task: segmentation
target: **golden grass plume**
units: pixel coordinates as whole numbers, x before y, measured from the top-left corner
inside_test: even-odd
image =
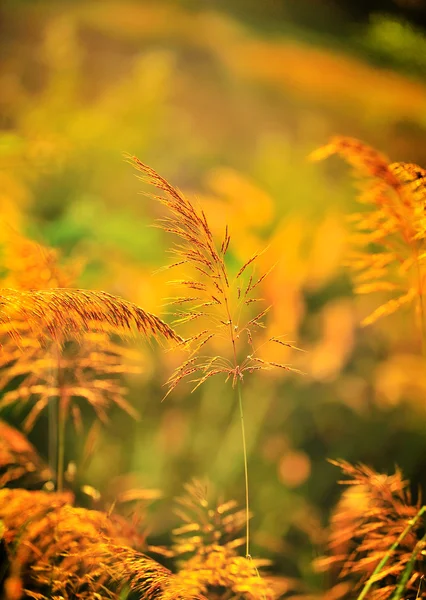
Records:
[[[353,465],[345,461],[331,461],[341,468],[346,478],[341,483],[350,486],[343,494],[333,513],[331,521],[328,557],[316,561],[317,570],[327,571],[350,583],[352,592],[375,600],[385,600],[393,598],[398,586],[404,584],[404,598],[416,598],[422,580],[425,566],[423,551],[425,547],[423,510],[420,503],[420,497],[414,504],[408,485],[398,468],[393,475],[380,474],[363,464]],[[425,590],[417,597],[425,597]],[[403,582],[407,572],[410,576]]]
[[[19,330],[13,330],[13,322],[24,320],[31,328],[32,334],[38,337],[49,337],[55,340],[80,337],[82,333],[91,330],[112,331],[122,335],[134,329],[139,333],[176,342],[182,342],[182,338],[168,325],[158,317],[145,311],[133,303],[103,291],[63,288],[28,291],[2,288],[0,292],[0,323],[11,326],[12,332],[19,338]]]
[[[30,430],[41,413],[54,398],[60,398],[65,413],[70,412],[76,426],[81,430],[82,422],[79,403],[83,398],[92,407],[101,421],[106,422],[108,410],[112,404],[118,405],[136,419],[138,414],[125,399],[125,389],[118,378],[122,373],[140,372],[137,362],[139,355],[115,341],[111,334],[119,330],[109,322],[103,322],[104,331],[96,331],[88,321],[78,334],[77,342],[66,341],[66,335],[59,344],[41,346],[32,334],[31,320],[23,313],[16,318],[0,326],[0,333],[2,340],[2,352],[0,356],[0,389],[5,391],[0,402],[0,409],[15,403],[23,404],[32,403],[25,422],[26,431]],[[5,246],[4,266],[6,270],[6,280],[16,286],[15,293],[24,292],[30,295],[29,302],[33,311],[35,292],[44,286],[44,292],[50,291],[53,285],[73,283],[72,272],[67,265],[60,264],[60,257],[57,251],[39,244],[13,231],[8,237]],[[52,333],[57,340],[57,330],[63,336],[65,329],[56,330],[56,325],[52,325]],[[19,330],[19,345],[10,333],[14,330]],[[82,311],[89,311],[90,307],[82,302]],[[62,318],[63,324],[69,317],[69,313]],[[78,294],[73,296],[74,302],[79,301]],[[63,300],[67,291],[61,289]],[[70,320],[75,321],[76,313]],[[130,315],[126,323],[130,325]],[[62,415],[67,420],[68,414]]]
[[[3,332],[15,337],[19,342],[23,323],[35,339],[52,339],[56,341],[79,338],[84,332],[98,330],[125,335],[134,330],[145,335],[176,342],[182,341],[175,331],[158,317],[147,312],[133,303],[103,291],[84,290],[70,287],[75,281],[77,269],[75,265],[61,265],[58,251],[39,244],[12,230],[3,242],[4,249],[2,265],[6,273],[0,283],[0,322]]]
[[[8,576],[5,587],[9,600],[16,600],[24,595],[29,598],[48,599],[98,598],[119,599],[124,591],[134,591],[147,600],[162,597],[162,591],[171,576],[170,571],[142,553],[145,537],[138,534],[130,523],[117,515],[73,507],[71,494],[63,494],[2,489],[0,493],[0,519],[5,527],[4,538],[9,563]]]
[[[312,153],[311,159],[322,160],[334,154],[341,155],[354,169],[355,175],[363,181],[358,200],[367,208],[351,216],[356,231],[353,237],[355,249],[349,260],[350,265],[356,273],[356,292],[362,294],[377,292],[391,294],[391,298],[381,304],[362,322],[366,326],[380,318],[394,313],[402,307],[416,302],[423,335],[425,335],[424,300],[425,273],[424,268],[426,257],[425,239],[426,235],[426,170],[417,165],[401,162],[390,163],[382,153],[356,139],[344,137],[334,137],[328,144]]]

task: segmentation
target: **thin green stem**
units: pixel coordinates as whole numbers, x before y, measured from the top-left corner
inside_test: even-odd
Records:
[[[409,579],[414,569],[417,558],[419,554],[424,546],[426,538],[426,533],[417,543],[403,572],[396,589],[392,596],[391,600],[400,600],[405,591],[406,586]]]
[[[389,549],[376,567],[366,583],[363,589],[356,600],[363,600],[367,595],[373,585],[376,581],[376,577],[387,563],[392,554],[396,549],[404,538],[409,533],[426,510],[426,506],[422,506],[418,512],[413,519],[411,519],[406,527]]]
[[[242,438],[243,446],[244,467],[245,481],[245,490],[246,512],[246,558],[250,558],[250,553],[249,548],[250,542],[249,533],[250,535],[249,524],[250,517],[249,502],[249,487],[248,466],[247,451],[244,420],[243,407],[241,388],[241,384],[239,378],[237,381],[237,387],[239,407],[241,423]]]
[[[248,464],[246,439],[242,398],[240,374],[238,365],[234,326],[229,306],[228,299],[225,293],[223,293],[230,334],[231,343],[232,343],[234,362],[234,382],[236,382],[241,426],[243,449],[244,470],[245,480],[246,525],[246,558],[250,560],[250,526],[249,522],[250,518],[249,499],[249,487]]]

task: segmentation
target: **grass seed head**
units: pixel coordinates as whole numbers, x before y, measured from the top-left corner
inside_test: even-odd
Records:
[[[253,268],[256,261],[263,252],[254,253],[234,274],[229,272],[225,254],[229,251],[230,237],[227,225],[224,236],[220,243],[216,243],[205,213],[183,194],[152,169],[133,156],[130,161],[142,175],[141,179],[163,192],[164,196],[150,195],[168,209],[168,216],[160,220],[158,226],[178,238],[171,251],[174,257],[173,267],[183,265],[187,271],[185,277],[172,283],[188,290],[188,295],[178,295],[171,303],[177,310],[173,313],[175,325],[183,325],[195,321],[200,324],[199,331],[186,338],[186,346],[191,356],[191,365],[184,364],[178,367],[168,380],[168,393],[189,376],[197,388],[214,375],[222,375],[234,385],[243,379],[245,373],[282,366],[277,363],[257,362],[253,358],[257,351],[253,343],[255,330],[264,327],[264,319],[270,308],[259,310],[256,315],[251,309],[262,300],[250,294],[261,284],[271,271],[256,276]],[[208,353],[216,357],[219,343],[224,351],[220,365],[215,361],[211,361]],[[247,338],[250,347],[247,353]]]

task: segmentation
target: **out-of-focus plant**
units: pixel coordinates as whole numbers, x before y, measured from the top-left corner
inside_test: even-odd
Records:
[[[355,272],[355,292],[360,293],[389,293],[392,297],[383,303],[364,319],[363,324],[368,325],[383,317],[391,315],[406,305],[414,305],[423,344],[423,353],[426,353],[426,330],[424,298],[426,250],[425,246],[426,230],[426,171],[417,165],[398,162],[392,164],[379,152],[356,139],[338,137],[312,154],[312,159],[322,159],[334,154],[340,154],[363,180],[359,201],[368,208],[351,216],[357,230],[353,238],[356,249],[350,256],[349,264]],[[319,563],[329,571],[337,564],[340,577],[352,579],[360,590],[358,600],[368,597],[378,599],[422,598],[426,595],[422,588],[426,539],[424,532],[424,514],[426,507],[421,505],[421,498],[413,505],[407,483],[398,470],[394,476],[380,475],[365,465],[353,466],[347,462],[341,461],[337,463],[350,478],[351,490],[347,491],[336,508],[332,521],[330,543],[331,556]]]
[[[142,553],[146,548],[144,537],[136,532],[131,523],[117,515],[75,507],[71,493],[52,493],[36,491],[1,489],[0,494],[0,516],[5,528],[4,539],[9,559],[9,571],[4,586],[7,600],[18,600],[24,596],[42,600],[59,597],[68,598],[84,598],[117,599],[134,591],[143,598],[152,599],[161,597],[161,592],[172,575],[170,571]]]
[[[178,260],[169,269],[183,264],[192,271],[178,282],[190,294],[171,299],[177,325],[203,319],[205,327],[184,340],[163,322],[129,303],[108,296],[124,313],[110,307],[111,313],[80,303],[91,298],[105,302],[107,294],[60,287],[63,282],[69,285],[66,274],[59,265],[57,254],[17,234],[12,235],[5,261],[8,300],[15,297],[17,306],[5,304],[4,318],[3,407],[16,403],[34,402],[27,417],[26,428],[30,429],[41,412],[56,399],[58,436],[57,494],[27,493],[19,489],[13,497],[8,490],[0,501],[0,516],[7,526],[6,544],[10,572],[4,586],[9,599],[20,598],[27,583],[40,591],[30,591],[44,599],[47,593],[84,597],[116,598],[125,588],[142,593],[145,598],[155,598],[160,591],[163,598],[201,598],[209,592],[250,599],[275,598],[276,594],[258,573],[261,562],[252,559],[249,552],[249,502],[247,454],[240,384],[246,373],[274,368],[295,371],[291,366],[259,357],[255,340],[255,330],[262,327],[268,309],[251,310],[251,306],[263,302],[254,295],[271,270],[257,276],[252,266],[261,253],[256,253],[230,276],[225,260],[230,238],[227,228],[220,250],[216,246],[205,215],[153,170],[134,159],[149,181],[167,194],[159,199],[173,215],[162,220],[159,226],[181,239],[172,250]],[[196,388],[215,375],[223,374],[237,388],[243,439],[246,504],[245,511],[236,510],[236,503],[222,503],[212,510],[196,483],[188,487],[189,498],[181,501],[183,520],[192,524],[176,531],[182,541],[176,541],[172,554],[181,556],[191,546],[193,555],[183,561],[178,574],[172,577],[160,566],[134,551],[134,534],[127,521],[114,518],[107,514],[73,507],[71,495],[63,494],[64,444],[65,424],[71,414],[77,426],[81,420],[78,403],[81,399],[89,402],[101,420],[106,420],[108,406],[113,403],[134,414],[114,376],[128,370],[121,365],[125,352],[108,337],[111,333],[122,334],[134,319],[139,328],[159,333],[189,349],[190,355],[169,379],[167,396],[184,378],[191,377]],[[228,340],[229,354],[204,356],[200,351],[217,338]],[[54,356],[40,354],[41,344],[47,345],[47,335],[42,335],[43,325],[53,339]],[[235,549],[245,541],[236,534],[245,525],[246,557],[239,557]],[[278,336],[267,341],[287,349],[296,347]],[[189,541],[184,535],[195,528],[207,534],[206,539],[191,536]],[[77,318],[84,319],[85,328],[73,339]],[[43,314],[34,298],[49,298]],[[22,511],[28,516],[24,524],[18,519]],[[135,320],[142,313],[148,324]],[[22,540],[22,528],[26,525],[26,539]],[[27,303],[22,308],[22,293]],[[38,317],[41,329],[35,329]],[[15,352],[18,341],[20,353]],[[117,572],[117,559],[121,565]]]
[[[198,594],[225,600],[231,594],[236,598],[255,599],[260,598],[275,599],[277,590],[272,588],[267,579],[259,577],[259,569],[269,564],[268,561],[238,556],[237,549],[246,542],[241,532],[245,526],[246,511],[240,509],[234,500],[214,504],[209,497],[207,484],[196,479],[185,485],[185,495],[176,499],[176,513],[182,522],[181,526],[173,530],[174,543],[170,552],[178,561],[178,572],[166,588],[164,598],[170,600],[178,591],[188,597]]]
[[[424,34],[421,29],[406,21],[402,20],[383,14],[377,14],[371,16],[370,22],[361,41],[361,45],[369,52],[374,52],[378,57],[383,58],[397,65],[401,68],[419,74],[424,73],[425,63],[426,40]]]
[[[359,198],[360,202],[368,207],[365,211],[351,215],[357,231],[352,238],[357,248],[351,256],[350,265],[357,274],[355,291],[360,294],[384,292],[391,294],[391,299],[383,303],[371,314],[364,319],[363,324],[368,325],[380,318],[392,314],[404,306],[414,303],[419,320],[423,344],[426,345],[426,330],[424,298],[426,250],[425,246],[426,228],[425,206],[426,198],[426,171],[417,165],[399,162],[391,163],[379,152],[357,140],[337,137],[333,139],[329,144],[313,153],[311,158],[322,159],[336,153],[344,157],[354,168],[357,175],[366,180]]]
[[[330,571],[337,570],[339,577],[351,584],[349,588],[336,587],[336,596],[338,589],[348,592],[353,586],[360,591],[357,596],[358,600],[369,598],[380,600],[407,598],[425,598],[425,592],[422,588],[426,539],[424,532],[424,514],[426,507],[412,501],[408,485],[398,469],[393,475],[380,474],[362,464],[354,466],[344,461],[335,462],[348,478],[340,482],[350,486],[344,493],[332,515],[329,543],[330,556],[316,561],[316,569]]]

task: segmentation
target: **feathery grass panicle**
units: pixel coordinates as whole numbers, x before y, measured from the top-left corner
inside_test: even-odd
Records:
[[[104,581],[103,585],[108,594],[107,598],[120,600],[129,593],[138,598],[149,600],[164,600],[169,590],[169,586],[174,576],[169,570],[152,559],[131,547],[118,544],[113,541],[108,541],[99,545],[93,554],[88,547],[82,556],[89,568],[92,564],[95,570],[100,563],[103,573]],[[206,600],[203,596],[196,594],[190,596],[182,594],[182,590],[175,589],[169,600]]]
[[[426,356],[426,325],[424,311],[426,212],[426,171],[417,165],[399,162],[391,164],[385,156],[362,142],[351,138],[337,137],[311,155],[314,160],[320,160],[337,153],[354,168],[355,174],[362,179],[361,191],[358,199],[366,208],[350,217],[355,229],[353,240],[355,249],[349,259],[349,264],[355,272],[355,291],[360,294],[379,293],[389,296],[362,323],[367,325],[382,317],[393,314],[402,307],[415,303],[424,352]],[[351,486],[343,495],[333,514],[329,546],[330,556],[317,562],[319,569],[336,571],[359,591],[358,600],[369,598],[380,600],[425,597],[420,590],[425,566],[424,555],[426,544],[424,517],[425,508],[419,499],[413,504],[408,487],[399,470],[392,476],[381,475],[365,465],[352,465],[344,461],[331,461],[342,469],[348,480],[341,482]]]
[[[222,374],[235,386],[237,381],[241,381],[246,373],[279,367],[289,371],[294,370],[288,365],[258,360],[253,342],[253,333],[262,327],[268,308],[253,313],[252,306],[261,300],[252,296],[268,273],[256,277],[252,267],[262,252],[254,253],[235,274],[230,274],[227,267],[226,258],[231,238],[227,226],[221,243],[216,244],[205,213],[151,168],[132,156],[129,161],[144,175],[140,178],[166,194],[164,196],[150,195],[168,209],[169,215],[159,221],[158,226],[167,232],[175,235],[179,240],[172,249],[175,260],[168,268],[172,269],[182,265],[189,269],[186,277],[172,282],[185,290],[183,294],[171,299],[169,305],[174,307],[175,325],[181,325],[195,320],[200,321],[198,332],[186,339],[184,345],[191,348],[190,357],[179,366],[167,382],[169,394],[183,379],[190,378],[196,388],[211,377]],[[215,339],[228,340],[229,352],[224,356],[209,356],[207,348]]]
[[[183,593],[185,598],[193,597],[197,594],[220,600],[231,598],[243,600],[275,600],[276,596],[273,590],[266,580],[260,577],[258,571],[261,561],[239,556],[220,545],[212,546],[208,553],[202,555],[198,554],[188,560],[180,571],[169,580],[162,597],[165,600],[170,600],[174,597],[176,592]]]
[[[105,292],[73,288],[77,273],[76,264],[61,265],[58,251],[37,243],[12,230],[6,237],[4,244],[3,267],[7,273],[0,283],[0,322],[3,332],[15,337],[19,341],[23,322],[33,337],[44,339],[48,337],[56,341],[62,341],[70,338],[77,339],[85,332],[97,330],[126,335],[133,329],[145,335],[176,342],[182,342],[181,338],[162,320],[132,303]]]
[[[389,170],[387,156],[359,140],[353,138],[340,136],[336,136],[330,139],[329,143],[312,152],[310,155],[311,160],[323,160],[335,154],[339,154],[354,168],[357,173],[375,178],[382,179],[392,186],[398,185],[397,180],[392,175]]]
[[[330,461],[339,467],[348,478],[339,483],[351,486],[344,493],[332,515],[328,557],[317,561],[317,569],[338,572],[340,577],[351,582],[361,594],[359,597],[365,597],[385,600],[393,597],[397,584],[401,579],[414,552],[416,552],[417,563],[410,576],[406,589],[406,598],[415,598],[425,565],[422,550],[426,545],[421,540],[424,530],[424,521],[422,517],[421,499],[413,503],[407,481],[403,480],[401,472],[397,470],[393,475],[383,475],[364,465],[352,465],[345,461]]]
[[[327,145],[311,154],[311,159],[320,160],[337,153],[354,167],[355,174],[365,179],[359,198],[360,202],[370,208],[351,216],[355,229],[353,241],[356,248],[348,262],[356,273],[355,284],[355,292],[362,293],[384,292],[391,294],[391,298],[383,303],[363,320],[363,324],[368,325],[380,318],[393,314],[402,307],[417,301],[417,308],[424,345],[426,341],[426,325],[424,315],[424,296],[426,251],[424,241],[426,234],[426,171],[417,165],[398,162],[390,164],[385,156],[362,142],[351,138],[335,137]]]
[[[85,399],[94,409],[98,417],[105,422],[108,408],[114,403],[136,418],[137,414],[124,398],[125,390],[117,377],[122,373],[139,372],[136,363],[138,354],[113,341],[110,335],[118,331],[111,322],[104,322],[104,331],[94,331],[90,329],[91,323],[87,321],[88,329],[78,332],[79,343],[68,342],[64,329],[60,332],[62,347],[41,347],[32,335],[31,323],[18,308],[18,316],[0,327],[0,334],[2,338],[2,352],[0,356],[0,390],[8,389],[3,395],[0,402],[0,409],[19,401],[21,405],[32,401],[32,407],[26,419],[26,429],[30,430],[41,412],[46,408],[51,400],[60,397],[64,408],[65,421],[71,411],[76,427],[81,423],[80,410],[76,399]],[[51,248],[44,247],[15,232],[5,247],[5,266],[7,270],[6,278],[16,286],[15,294],[25,291],[29,295],[28,302],[31,310],[35,309],[33,302],[34,295],[40,286],[46,286],[46,292],[59,283],[73,283],[68,269],[59,264],[59,254]],[[11,327],[19,330],[19,347],[9,334]],[[81,307],[88,313],[90,320],[95,311],[81,301]],[[60,330],[52,323],[52,332],[56,339]],[[70,312],[64,311],[64,320],[68,319]],[[78,295],[74,297],[74,304],[80,302]],[[44,315],[47,320],[49,311],[47,307]],[[66,290],[61,288],[56,291],[63,294]]]

